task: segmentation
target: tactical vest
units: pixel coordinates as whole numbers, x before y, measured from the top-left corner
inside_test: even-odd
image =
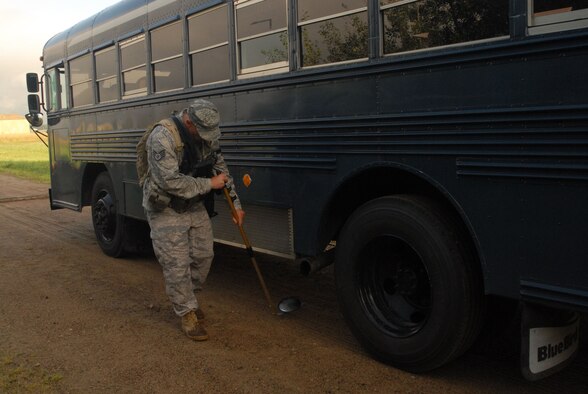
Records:
[[[149,174],[148,156],[147,147],[147,141],[152,131],[159,125],[164,127],[169,130],[174,141],[176,154],[181,159],[183,155],[184,142],[183,144],[180,133],[173,120],[168,118],[161,121],[147,128],[147,129],[143,134],[136,147],[137,155],[136,165],[138,178],[141,188]]]

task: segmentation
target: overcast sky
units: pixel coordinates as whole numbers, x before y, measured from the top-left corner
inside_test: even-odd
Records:
[[[56,34],[67,29],[82,20],[119,1],[120,0],[0,0],[0,114],[18,114],[22,115],[28,112],[25,77],[27,72],[35,72],[39,74],[42,72],[40,58],[45,43]]]

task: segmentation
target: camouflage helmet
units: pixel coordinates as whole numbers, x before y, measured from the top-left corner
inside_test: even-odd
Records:
[[[214,104],[209,101],[202,99],[195,99],[186,110],[191,121],[197,126],[200,137],[206,141],[211,142],[219,139],[220,135],[219,123],[220,117],[218,110]]]

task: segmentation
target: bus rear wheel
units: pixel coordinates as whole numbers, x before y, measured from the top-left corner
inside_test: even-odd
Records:
[[[462,236],[450,215],[432,200],[420,196],[400,195],[379,198],[366,203],[354,212],[344,226],[337,242],[335,269],[338,297],[345,319],[358,340],[377,359],[412,372],[423,372],[439,367],[463,353],[473,343],[481,324],[483,293],[478,275],[473,268],[471,258]]]
[[[117,212],[116,197],[111,179],[108,173],[104,172],[97,177],[92,190],[92,218],[94,230],[98,244],[105,254],[114,257],[119,257],[123,255],[124,251],[124,217]]]

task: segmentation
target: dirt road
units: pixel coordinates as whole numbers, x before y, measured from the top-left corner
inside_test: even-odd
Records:
[[[290,315],[270,315],[246,252],[216,244],[217,255],[201,301],[207,315],[207,327],[212,339],[202,343],[192,342],[183,335],[165,294],[160,268],[152,256],[113,259],[102,254],[95,242],[88,208],[81,213],[66,210],[50,211],[47,198],[41,197],[48,187],[0,175],[0,392],[124,392],[159,393],[173,392],[234,393],[413,393],[491,393],[584,392],[588,386],[588,358],[584,350],[569,368],[555,376],[536,383],[526,382],[518,372],[516,355],[501,353],[469,353],[444,368],[426,375],[413,375],[376,362],[363,352],[347,329],[338,311],[331,272],[327,271],[306,279],[298,274],[298,267],[277,258],[260,255],[258,259],[273,298],[295,294],[303,300],[302,309]]]

